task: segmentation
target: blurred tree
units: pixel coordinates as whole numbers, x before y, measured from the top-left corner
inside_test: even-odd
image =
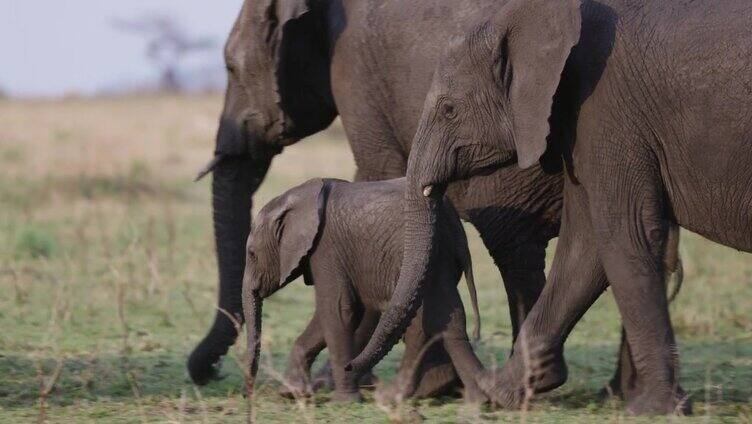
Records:
[[[187,34],[175,21],[173,17],[165,15],[151,14],[132,19],[112,19],[112,26],[116,29],[141,35],[146,38],[147,42],[146,54],[149,60],[160,69],[160,90],[175,92],[182,90],[177,74],[180,63],[184,58],[192,54],[212,50],[216,45],[216,41],[208,37],[194,37]]]

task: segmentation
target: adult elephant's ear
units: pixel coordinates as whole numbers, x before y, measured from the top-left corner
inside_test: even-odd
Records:
[[[328,193],[331,182],[327,180],[314,179],[292,189],[282,196],[282,203],[275,217],[275,226],[279,256],[279,281],[280,287],[300,276],[302,268],[313,249],[323,224]]]
[[[325,8],[321,7],[320,2],[312,0],[245,0],[243,8],[228,41],[226,50],[233,59],[244,64],[244,88],[250,95],[264,98],[261,112],[273,115],[273,128],[266,128],[267,134],[282,135],[285,142],[291,142],[324,129],[333,121],[337,113],[331,91],[330,78],[329,34]]]
[[[497,76],[500,86],[506,90],[511,113],[514,143],[520,168],[527,168],[537,163],[546,149],[546,139],[550,132],[549,121],[554,96],[571,49],[579,42],[581,27],[580,0],[512,0],[504,6],[494,18],[492,24],[499,37],[494,54]]]
[[[280,105],[286,115],[292,119],[294,136],[303,137],[324,129],[333,121],[337,113],[331,91],[329,39],[325,18],[325,11],[320,7],[314,7],[314,0],[275,0],[275,7],[279,36],[276,47],[276,75],[281,101]]]

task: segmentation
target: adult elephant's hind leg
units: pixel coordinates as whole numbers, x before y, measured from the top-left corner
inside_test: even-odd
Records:
[[[617,366],[614,375],[601,392],[601,398],[616,397],[625,401],[636,396],[638,387],[636,371],[624,328],[622,326],[620,345],[617,360]],[[664,282],[667,290],[671,291],[670,303],[677,294],[681,287],[683,276],[683,271],[679,251],[680,230],[676,223],[670,227],[663,260],[665,268]],[[674,288],[670,288],[669,279],[676,279]]]
[[[690,412],[690,405],[678,382],[679,377],[677,348],[669,317],[668,302],[665,286],[664,257],[669,226],[664,206],[664,195],[660,186],[660,175],[656,172],[635,173],[636,166],[629,171],[613,176],[612,188],[619,187],[618,191],[611,190],[607,187],[592,196],[591,211],[601,258],[610,282],[624,325],[636,375],[636,388],[627,400],[628,410],[636,414],[657,413]],[[635,179],[635,174],[644,177]]]

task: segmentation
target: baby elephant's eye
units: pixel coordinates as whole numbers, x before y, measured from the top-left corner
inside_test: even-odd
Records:
[[[449,102],[445,102],[442,106],[442,112],[445,118],[450,120],[455,118],[457,114],[455,105],[453,103]]]

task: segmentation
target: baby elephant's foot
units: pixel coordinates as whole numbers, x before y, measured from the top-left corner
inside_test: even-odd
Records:
[[[313,394],[312,388],[305,377],[297,375],[299,376],[288,376],[283,383],[282,387],[278,390],[278,394],[283,397],[289,399],[297,399],[309,397]]]
[[[335,391],[332,395],[331,400],[338,403],[355,403],[362,402],[363,398],[359,391],[352,392]]]
[[[639,415],[664,415],[669,414],[688,415],[692,415],[692,405],[689,398],[680,387],[678,390],[648,389],[643,390],[639,395],[629,400],[627,404],[627,410],[630,414]]]
[[[517,386],[509,386],[501,375],[501,372],[492,371],[478,377],[477,384],[486,395],[493,406],[508,409],[519,409],[524,401],[526,392],[525,389],[513,389]]]
[[[478,386],[474,387],[466,388],[464,390],[463,397],[466,402],[473,404],[485,404],[491,401],[491,400],[482,389]]]
[[[312,388],[313,392],[317,392],[321,390],[330,391],[334,390],[334,380],[331,368],[328,363],[314,376],[312,383]],[[379,379],[370,371],[360,377],[358,381],[359,387],[370,389],[374,388]]]
[[[314,377],[312,381],[312,388],[315,393],[321,390],[330,391],[334,390],[334,380],[331,369],[327,363],[324,368],[317,373]]]
[[[380,385],[377,390],[375,396],[378,402],[378,403],[386,405],[397,405],[403,402],[407,398],[412,397],[414,390],[410,390],[407,386],[399,381],[398,377],[396,381]]]

